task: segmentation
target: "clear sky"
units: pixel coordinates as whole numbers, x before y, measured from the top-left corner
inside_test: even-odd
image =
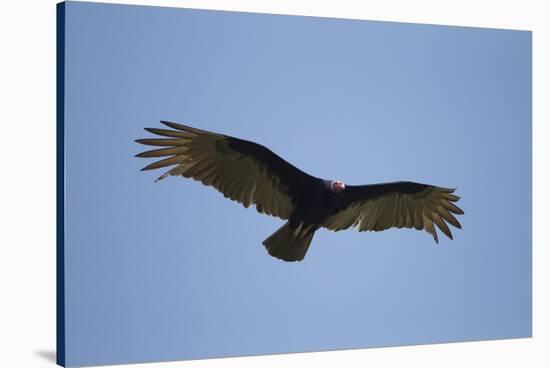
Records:
[[[84,365],[182,359],[524,337],[531,336],[531,36],[530,32],[131,6],[69,3],[67,7],[66,62],[66,348],[68,365]],[[157,183],[153,181],[163,172],[139,172],[150,161],[132,157],[144,148],[133,140],[150,136],[141,128],[159,126],[158,120],[172,120],[262,143],[295,165],[315,176],[357,184],[407,180],[459,188],[462,230],[454,230],[455,240],[443,238],[437,247],[427,232],[394,229],[377,233],[317,231],[304,262],[286,263],[269,256],[261,242],[284,223],[228,200],[212,188],[190,180],[172,177]]]

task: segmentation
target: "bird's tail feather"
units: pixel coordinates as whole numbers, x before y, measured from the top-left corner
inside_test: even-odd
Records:
[[[299,261],[303,260],[311,242],[315,231],[314,229],[304,229],[300,226],[297,228],[292,227],[288,221],[287,223],[280,228],[265,240],[263,242],[269,254],[285,261]]]

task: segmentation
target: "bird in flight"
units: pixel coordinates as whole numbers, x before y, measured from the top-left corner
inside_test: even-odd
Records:
[[[262,242],[269,254],[284,261],[301,261],[305,256],[315,232],[322,227],[335,231],[356,227],[360,231],[379,231],[391,228],[410,228],[427,231],[438,244],[438,236],[434,224],[452,240],[452,235],[447,223],[457,228],[462,227],[454,215],[463,215],[463,211],[453,203],[461,198],[453,194],[454,189],[405,181],[365,185],[347,185],[339,180],[325,180],[308,174],[289,163],[264,146],[253,142],[168,121],[160,122],[171,129],[144,128],[149,132],[162,137],[139,139],[135,142],[151,146],[162,147],[137,154],[136,157],[161,159],[146,166],[141,170],[152,170],[171,166],[170,170],[161,175],[157,180],[172,176],[181,176],[199,181],[220,191],[224,196],[240,203],[247,208],[253,204],[258,212],[278,217],[287,222]]]

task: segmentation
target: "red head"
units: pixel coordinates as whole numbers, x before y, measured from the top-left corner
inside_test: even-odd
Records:
[[[345,184],[341,181],[337,180],[333,181],[331,181],[330,186],[331,191],[338,194],[338,193],[342,192],[345,188]]]

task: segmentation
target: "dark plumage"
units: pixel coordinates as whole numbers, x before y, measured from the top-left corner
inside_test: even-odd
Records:
[[[355,186],[347,186],[339,181],[324,180],[307,174],[286,161],[264,146],[248,141],[171,122],[162,121],[170,129],[144,128],[149,132],[166,138],[139,139],[135,142],[160,148],[140,153],[136,157],[161,158],[141,170],[149,170],[172,166],[170,170],[160,176],[157,180],[170,176],[181,176],[197,180],[220,191],[223,195],[248,207],[254,204],[258,212],[279,217],[287,222],[263,242],[270,255],[286,261],[298,261],[304,258],[316,230],[322,227],[336,231],[354,227],[361,231],[381,231],[392,227],[424,229],[438,242],[438,237],[434,224],[452,240],[452,235],[447,223],[461,229],[460,224],[453,214],[462,215],[463,211],[454,204],[459,198],[452,189],[411,182],[400,182]]]

